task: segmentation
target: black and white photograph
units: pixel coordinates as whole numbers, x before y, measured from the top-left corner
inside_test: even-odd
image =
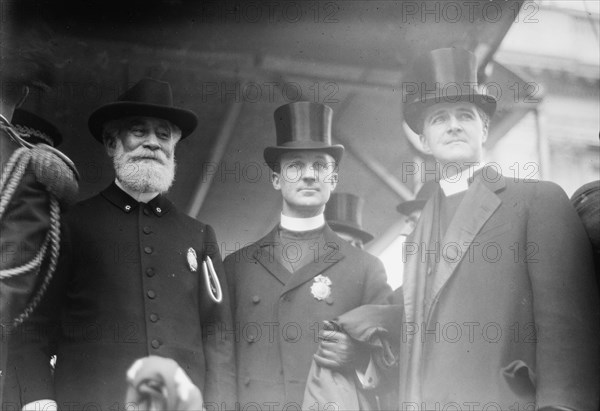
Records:
[[[123,0],[0,0],[0,411],[600,411],[600,0]]]

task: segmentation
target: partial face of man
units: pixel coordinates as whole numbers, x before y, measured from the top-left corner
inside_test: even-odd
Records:
[[[487,138],[487,129],[484,124],[475,105],[471,103],[442,103],[431,106],[425,111],[423,133],[420,137],[425,151],[434,156],[438,162],[442,164],[456,163],[462,169],[468,167],[468,163],[481,162],[483,153],[483,144]]]
[[[344,231],[338,230],[336,230],[336,233],[343,239],[347,241],[353,246],[360,249],[363,249],[364,247],[363,241],[359,238],[351,234]]]
[[[108,154],[112,157],[117,178],[126,188],[139,193],[159,193],[166,192],[170,187],[174,179],[175,169],[175,162],[174,155],[175,147],[180,135],[176,127],[166,120],[150,117],[130,117],[122,120],[117,137],[112,141],[106,142]]]
[[[338,175],[334,159],[328,154],[312,151],[286,152],[280,159],[280,173],[273,172],[273,185],[275,189],[281,191],[283,199],[283,214],[292,217],[306,218],[322,213],[331,193],[336,188]]]

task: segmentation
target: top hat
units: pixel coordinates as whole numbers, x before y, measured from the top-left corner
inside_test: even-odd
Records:
[[[459,48],[443,48],[431,51],[418,57],[414,63],[407,84],[413,83],[416,88],[410,88],[411,93],[406,96],[407,100],[404,106],[404,118],[410,128],[418,134],[422,133],[425,110],[436,103],[445,103],[468,102],[475,104],[491,117],[496,109],[496,99],[484,93],[477,85],[477,63],[475,55],[469,51]]]
[[[53,124],[33,113],[22,109],[15,109],[11,122],[25,140],[33,144],[44,143],[54,147],[59,146],[63,139],[61,133]]]
[[[330,198],[326,205],[324,214],[327,222],[332,229],[336,231],[345,231],[352,235],[361,239],[365,244],[375,237],[362,229],[362,215],[363,199],[353,194],[347,193],[332,193]]]
[[[593,245],[596,251],[600,250],[600,179],[592,182],[588,183],[577,189],[571,198],[571,202],[576,210]]]
[[[324,152],[331,155],[339,165],[344,149],[343,145],[331,145],[332,109],[327,105],[309,102],[295,102],[281,106],[275,110],[274,115],[276,129],[277,145],[265,148],[263,157],[271,169],[277,163],[280,156],[286,152],[303,151],[315,151]]]
[[[88,125],[92,134],[98,141],[102,142],[102,136],[103,126],[107,121],[130,116],[144,116],[165,119],[176,125],[181,129],[181,139],[186,137],[193,132],[197,125],[198,120],[195,114],[191,111],[173,106],[173,98],[170,83],[148,78],[144,78],[118,97],[118,101],[101,106],[90,115]]]
[[[414,211],[422,209],[427,201],[429,200],[439,186],[438,182],[432,181],[426,181],[422,186],[417,193],[416,197],[412,200],[401,202],[397,207],[397,211],[407,216],[408,216]]]

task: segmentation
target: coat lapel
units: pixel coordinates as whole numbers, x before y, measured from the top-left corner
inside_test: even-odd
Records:
[[[432,302],[436,301],[440,291],[453,274],[459,264],[468,252],[470,245],[483,226],[500,205],[502,200],[494,193],[505,186],[504,177],[500,176],[499,180],[494,183],[487,183],[480,173],[467,191],[448,228],[440,245],[441,257],[436,270],[432,291]],[[431,305],[426,307],[425,313],[430,313]]]
[[[342,253],[340,245],[343,240],[332,231],[326,223],[324,230],[324,236],[325,242],[324,247],[320,247],[317,254],[317,258],[294,273],[282,291],[283,294],[294,289],[315,277],[325,271],[345,257]]]
[[[282,284],[285,284],[290,275],[289,271],[279,262],[275,256],[275,244],[279,241],[278,234],[278,226],[275,226],[268,234],[256,243],[256,249],[253,254],[254,258],[272,275]]]

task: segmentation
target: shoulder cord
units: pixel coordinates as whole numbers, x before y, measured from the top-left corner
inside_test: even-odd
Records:
[[[15,326],[23,322],[38,305],[48,286],[56,268],[60,247],[60,206],[57,197],[49,191],[50,201],[50,228],[40,250],[32,260],[22,266],[0,271],[0,276],[2,280],[32,272],[37,277],[47,253],[48,244],[50,244],[50,259],[47,272],[39,288],[22,313],[12,322]],[[39,158],[33,155],[32,149],[21,147],[15,151],[2,171],[0,182],[0,219],[2,218],[7,207],[22,178],[29,163],[33,157],[34,165],[38,165]]]

